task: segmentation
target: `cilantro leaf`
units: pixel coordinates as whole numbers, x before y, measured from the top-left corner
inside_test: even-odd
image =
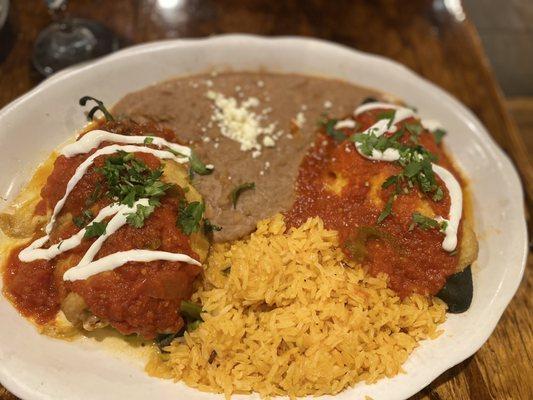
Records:
[[[352,135],[350,139],[355,143],[359,145],[359,150],[365,155],[370,157],[373,153],[373,149],[375,148],[378,141],[378,137],[372,133],[366,134],[359,133]]]
[[[101,182],[97,182],[93,190],[87,199],[86,198],[85,205],[86,207],[90,207],[103,197],[104,193],[105,195]]]
[[[433,200],[437,202],[442,200],[444,197],[444,192],[441,187],[438,187],[435,192],[432,198]]]
[[[403,173],[406,177],[411,178],[418,174],[422,168],[422,163],[419,161],[411,161],[410,163],[406,165],[403,171]]]
[[[395,196],[393,195],[394,196],[390,196],[386,203],[384,208],[378,217],[377,222],[378,224],[382,222],[386,218],[390,215],[392,214],[392,207]]]
[[[335,129],[335,126],[338,121],[337,119],[330,119],[326,121],[325,126],[325,131],[328,136],[332,137],[335,141],[340,142],[346,139],[346,136],[342,131]]]
[[[85,228],[86,230],[84,234],[84,238],[91,238],[98,237],[106,233],[107,222],[94,222]]]
[[[446,134],[447,133],[445,130],[441,129],[437,129],[431,133],[434,135],[434,136],[436,143],[439,144],[441,143],[443,138]]]
[[[392,109],[381,112],[382,113],[378,114],[377,118],[378,120],[387,119],[389,120],[388,127],[389,128],[391,127],[394,120],[396,114],[396,110]]]
[[[244,183],[237,186],[231,191],[230,196],[231,201],[234,209],[236,208],[236,205],[239,198],[242,193],[243,192],[247,190],[255,189],[255,183],[253,182],[246,182],[248,183]]]
[[[406,123],[404,126],[406,130],[410,133],[410,141],[414,143],[414,144],[418,144],[419,140],[419,137],[423,129],[422,125],[419,123]]]
[[[422,230],[428,230],[434,228],[445,229],[446,225],[445,220],[442,224],[432,218],[427,217],[417,212],[412,214],[412,222],[409,228],[410,232],[418,225]],[[444,228],[440,228],[443,226],[444,224]]]
[[[205,205],[202,203],[197,201],[189,203],[184,199],[181,199],[179,206],[178,213],[177,226],[181,229],[184,234],[189,235],[193,233],[198,231],[203,214],[205,210]]]
[[[137,159],[133,153],[127,153],[120,150],[116,156],[112,156],[107,158],[103,166],[95,169],[96,172],[103,175],[107,184],[107,195],[115,201],[129,206],[133,206],[134,202],[142,198],[161,198],[172,185],[161,180],[163,173],[163,164],[156,169],[152,170],[141,160]]]
[[[191,180],[194,176],[194,174],[203,175],[207,175],[211,174],[213,170],[212,168],[208,168],[198,157],[192,150],[189,159],[189,176]]]
[[[81,215],[80,215],[73,217],[73,222],[78,228],[82,228],[90,221],[94,218],[94,217],[93,213],[89,210],[84,210]]]
[[[383,182],[382,187],[384,189],[388,187],[393,185],[397,185],[400,178],[398,175],[394,175],[389,177]]]
[[[154,211],[156,205],[160,205],[158,201],[155,203],[153,203],[146,206],[141,204],[138,204],[135,212],[128,214],[126,220],[128,224],[136,228],[140,228],[144,226],[145,221]]]
[[[149,136],[147,136],[144,140],[144,144],[149,144],[153,143],[154,138]]]
[[[395,149],[399,152],[400,158],[394,163],[403,168],[399,174],[388,177],[382,185],[383,190],[394,185],[394,190],[378,218],[379,223],[392,214],[392,204],[397,195],[408,192],[413,188],[417,187],[420,191],[436,201],[441,201],[444,197],[444,192],[438,183],[433,168],[432,163],[437,161],[437,156],[419,144],[419,137],[423,130],[422,125],[418,122],[404,123],[404,125],[391,135],[385,134],[378,136],[371,128],[364,133],[355,133],[349,139],[355,143],[360,153],[368,157],[372,157],[374,150],[382,152],[390,148]],[[388,119],[390,127],[395,117],[395,110],[386,110],[377,115],[378,120]],[[404,141],[400,142],[406,133],[409,135],[409,144]],[[443,135],[443,131],[438,134]]]

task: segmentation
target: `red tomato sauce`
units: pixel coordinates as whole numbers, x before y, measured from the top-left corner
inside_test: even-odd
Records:
[[[184,323],[179,311],[180,302],[192,296],[194,279],[202,272],[200,267],[180,262],[158,261],[143,263],[130,262],[114,270],[95,275],[85,280],[66,282],[61,277],[68,268],[75,266],[96,238],[83,240],[79,246],[63,253],[49,262],[42,260],[29,263],[20,262],[17,255],[25,245],[11,252],[4,275],[4,292],[22,314],[42,324],[53,320],[60,308],[61,301],[70,292],[74,291],[82,297],[93,314],[109,323],[123,334],[137,333],[147,338],[153,338],[159,332],[175,332],[180,330]],[[198,255],[192,250],[189,237],[182,233],[176,225],[179,202],[184,192],[178,188],[169,192],[160,199],[161,203],[139,229],[126,224],[105,241],[95,259],[120,251],[135,249],[148,249],[182,253],[198,259]],[[89,201],[96,189],[105,192],[106,188],[104,178],[95,169],[103,165],[108,155],[98,157],[72,191],[59,215],[46,247],[57,243],[82,229],[72,223],[72,218],[90,208],[95,216],[100,209],[110,204],[111,200],[104,196],[93,202]],[[77,167],[97,149],[90,152],[72,157],[59,156],[55,162],[53,170],[41,192],[41,200],[34,213],[43,215],[51,212],[57,201],[63,197],[68,180],[72,177]],[[140,126],[129,122],[110,122],[100,128],[120,134],[159,136],[171,141],[175,139],[171,131],[159,129],[151,125]],[[161,166],[161,161],[151,154],[135,153],[135,158],[142,160],[151,170]],[[102,143],[100,148],[110,144]],[[41,237],[39,232],[34,239]]]
[[[364,232],[379,232],[367,236],[364,244],[362,262],[372,275],[385,272],[389,277],[389,286],[403,297],[414,292],[424,294],[436,294],[444,285],[448,276],[455,272],[458,260],[457,256],[442,249],[444,234],[435,229],[424,230],[418,227],[410,230],[413,214],[422,200],[429,203],[435,214],[448,217],[450,199],[445,184],[437,177],[437,181],[445,194],[443,200],[436,202],[424,195],[417,189],[398,196],[393,204],[392,213],[379,225],[377,220],[394,188],[381,189],[381,182],[388,177],[399,173],[403,168],[393,163],[368,160],[359,154],[353,142],[345,141],[339,143],[322,132],[318,137],[300,166],[294,205],[285,215],[288,226],[299,226],[310,217],[320,216],[327,228],[338,231],[341,244],[347,255],[351,255],[350,244],[359,237],[359,243]],[[458,180],[459,177],[441,147],[437,145],[431,132],[425,131],[420,135],[420,143],[439,157],[439,164],[452,171]],[[376,110],[357,117],[359,133],[372,125],[380,111]],[[340,175],[347,181],[339,194],[327,187],[328,182],[333,182]],[[353,134],[354,130],[344,129],[346,135]],[[398,129],[402,124],[414,121],[407,120],[398,124]],[[379,175],[383,178],[373,185]]]
[[[24,316],[32,319],[39,324],[43,324],[53,319],[59,310],[59,297],[57,288],[53,277],[54,269],[54,265],[46,260],[40,260],[29,263],[24,263],[18,259],[18,254],[25,246],[13,250],[9,256],[3,278],[4,288],[4,292],[9,299]]]

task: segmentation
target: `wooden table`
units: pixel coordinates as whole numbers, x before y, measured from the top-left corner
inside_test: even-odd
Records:
[[[78,0],[70,2],[69,9],[72,15],[100,20],[119,33],[124,45],[167,38],[194,37],[233,32],[241,32],[268,35],[300,35],[317,37],[341,43],[367,52],[380,54],[399,61],[453,94],[477,114],[496,140],[514,160],[528,188],[529,198],[533,198],[533,173],[526,149],[514,123],[505,108],[501,91],[491,71],[475,30],[460,8],[446,8],[443,1],[368,1],[364,2],[320,0],[306,1],[218,1],[188,0],[176,1],[177,6],[169,10],[160,6],[173,2],[158,0]],[[532,319],[530,315],[532,275],[527,273],[520,289],[488,342],[472,357],[446,372],[412,399],[416,400],[463,399],[533,399],[533,348]],[[0,107],[26,92],[41,80],[29,63],[32,46],[39,31],[51,22],[41,1],[11,1],[11,11],[7,25],[0,34]],[[0,400],[16,398],[0,387]],[[528,266],[533,264],[531,255]],[[516,199],[518,207],[522,199]]]

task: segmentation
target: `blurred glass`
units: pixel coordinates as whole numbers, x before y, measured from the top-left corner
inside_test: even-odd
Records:
[[[40,32],[35,43],[32,60],[34,66],[43,76],[48,76],[66,67],[98,57],[114,51],[118,49],[118,41],[116,37],[108,28],[96,21],[77,18],[71,18],[66,15],[66,0],[44,0],[52,17],[53,23]]]
[[[6,21],[9,9],[9,1],[7,0],[0,0],[0,28],[1,30],[4,25],[4,24]]]

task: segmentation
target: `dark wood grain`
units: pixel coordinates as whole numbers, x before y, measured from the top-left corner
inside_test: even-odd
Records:
[[[332,1],[324,0],[296,1],[236,0],[230,1],[182,0],[178,9],[164,11],[155,0],[116,0],[112,1],[76,0],[69,5],[70,14],[102,21],[115,31],[125,45],[166,38],[199,37],[223,33],[240,32],[267,35],[300,35],[317,37],[341,43],[357,49],[386,56],[399,61],[453,94],[477,115],[503,149],[512,157],[522,176],[530,199],[533,198],[533,170],[528,154],[515,124],[505,107],[500,89],[494,78],[484,54],[477,33],[467,18],[449,11],[441,0],[429,1]],[[529,271],[533,261],[531,256],[524,281],[491,338],[474,356],[445,373],[412,399],[417,400],[444,400],[533,399],[532,319],[530,314],[532,277]],[[0,34],[0,108],[31,88],[41,80],[29,63],[32,46],[39,31],[50,22],[42,1],[13,1],[8,23]],[[0,400],[15,399],[0,387]],[[516,199],[518,207],[523,199]]]

